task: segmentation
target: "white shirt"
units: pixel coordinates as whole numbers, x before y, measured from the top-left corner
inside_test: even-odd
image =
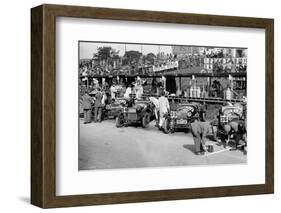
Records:
[[[159,100],[157,98],[153,97],[149,97],[149,100],[154,104],[157,111],[159,110]]]
[[[125,94],[124,95],[125,98],[130,98],[130,93],[131,95],[132,91],[131,87],[128,87],[126,90]]]
[[[110,89],[111,93],[111,98],[113,99],[114,98],[115,100],[115,94],[117,91],[116,87],[114,86],[116,85],[112,85]]]
[[[143,93],[143,87],[141,85],[137,85],[136,88],[136,98],[139,99],[140,99]]]
[[[162,96],[159,98],[159,107],[160,115],[163,115],[168,112],[169,108],[170,108],[168,99],[166,97]]]

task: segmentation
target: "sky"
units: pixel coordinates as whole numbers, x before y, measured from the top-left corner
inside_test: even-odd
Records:
[[[123,56],[125,52],[125,47],[127,51],[134,50],[141,52],[144,54],[152,53],[156,54],[160,52],[168,53],[172,53],[172,46],[158,45],[135,44],[131,44],[119,43],[107,43],[87,42],[81,42],[79,43],[80,49],[79,48],[80,54],[80,59],[89,59],[93,57],[93,53],[96,53],[99,46],[100,47],[109,46],[118,51],[119,51],[119,56]]]

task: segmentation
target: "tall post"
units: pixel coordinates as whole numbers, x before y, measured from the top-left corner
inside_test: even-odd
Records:
[[[181,90],[182,86],[181,81],[181,77],[179,77],[179,90]]]
[[[178,90],[180,93],[181,95],[182,92],[182,88],[181,90],[182,86],[181,81],[181,77],[179,77],[179,86]],[[177,93],[177,95],[178,95],[178,94]]]
[[[211,96],[210,91],[212,81],[212,77],[208,77],[208,88],[207,86],[208,90],[207,93],[209,98],[210,94]]]

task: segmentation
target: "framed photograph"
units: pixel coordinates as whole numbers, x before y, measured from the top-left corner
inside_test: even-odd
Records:
[[[42,5],[31,9],[31,172],[31,204],[44,208],[156,201],[246,195],[274,193],[274,19],[193,14],[58,5]]]

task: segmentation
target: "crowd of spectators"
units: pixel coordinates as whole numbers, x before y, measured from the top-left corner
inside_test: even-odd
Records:
[[[158,63],[152,66],[153,73],[154,72],[164,71],[166,70],[177,69],[179,68],[179,64],[177,60],[167,60],[166,62],[162,63]]]
[[[229,73],[242,72],[246,72],[247,70],[247,63],[246,58],[205,58],[204,61],[204,70],[202,70],[206,72],[217,73]]]
[[[90,76],[90,77],[99,76],[122,75],[142,75],[149,74],[166,71],[175,70],[183,70],[193,68],[200,68],[201,72],[212,73],[225,73],[242,72],[246,72],[247,68],[247,61],[246,57],[236,58],[229,57],[225,57],[221,52],[216,53],[208,54],[204,56],[196,54],[189,54],[178,56],[169,56],[160,58],[156,58],[153,62],[149,62],[144,60],[135,61],[129,64],[115,63],[114,65],[105,63],[93,63],[91,60],[87,63],[80,63],[79,69],[79,73],[81,77]]]

